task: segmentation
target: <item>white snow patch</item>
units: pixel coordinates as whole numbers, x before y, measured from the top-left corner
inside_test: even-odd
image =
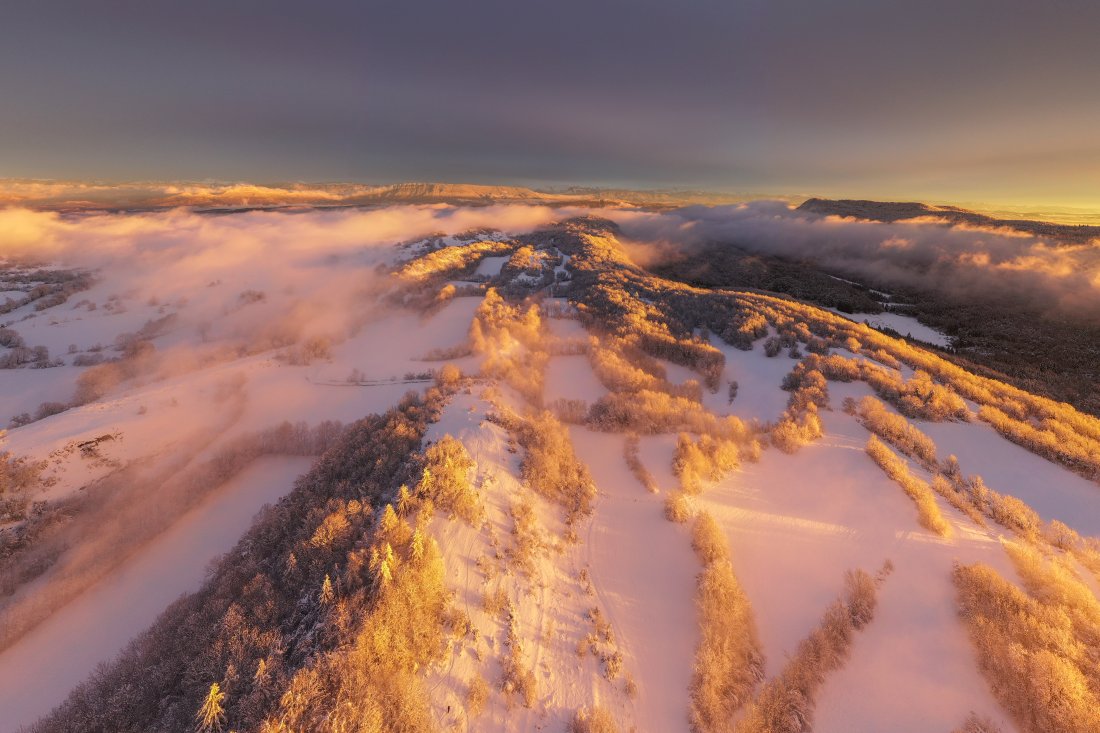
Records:
[[[494,277],[500,274],[502,267],[510,258],[507,256],[487,256],[481,260],[474,274],[477,275]]]
[[[726,529],[735,570],[752,602],[766,657],[768,677],[778,673],[801,639],[816,627],[826,607],[842,593],[844,571],[858,567],[873,573],[889,558],[896,567],[882,588],[882,603],[871,626],[856,637],[849,665],[823,688],[815,729],[855,731],[952,729],[972,709],[997,715],[997,708],[976,668],[972,652],[957,623],[950,574],[953,560],[984,561],[1006,574],[1012,571],[998,541],[941,504],[956,531],[953,538],[945,541],[919,528],[914,504],[864,453],[867,432],[846,414],[824,411],[825,437],[790,457],[769,449],[758,464],[749,464],[719,485],[704,491],[699,503]],[[896,701],[898,690],[906,691],[903,704]]]
[[[556,356],[549,360],[545,378],[545,397],[548,402],[559,398],[585,401],[590,405],[608,392],[599,381],[592,369],[587,357],[583,355]]]
[[[1057,519],[1084,535],[1100,536],[1100,486],[1005,439],[986,423],[976,421],[971,423],[917,423],[918,427],[936,442],[939,455],[944,458],[951,454],[955,454],[965,475],[981,475],[989,487],[999,492],[1017,497],[1033,508],[1046,520]]]
[[[765,355],[762,346],[762,341],[758,341],[752,351],[744,351],[727,344],[719,338],[714,338],[711,343],[722,351],[726,359],[722,382],[715,393],[704,390],[704,406],[719,415],[735,415],[743,419],[757,419],[763,422],[776,421],[786,409],[789,394],[781,389],[782,379],[798,362],[787,357],[785,352],[770,358]],[[730,380],[739,382],[737,396],[731,405],[728,400],[728,384]]]
[[[950,337],[936,330],[921,323],[914,317],[892,312],[885,312],[877,314],[855,313],[845,313],[833,308],[824,308],[832,312],[856,323],[866,322],[874,328],[890,328],[904,336],[908,335],[921,341],[939,346],[950,346],[951,342]]]
[[[633,708],[644,730],[663,731],[687,730],[688,689],[698,637],[698,624],[695,603],[696,577],[701,568],[684,529],[664,518],[662,496],[649,494],[628,469],[623,458],[624,437],[571,428],[573,442],[579,457],[586,462],[601,493],[583,550],[603,606],[621,640],[620,645],[639,690]],[[650,464],[643,452],[642,463]]]

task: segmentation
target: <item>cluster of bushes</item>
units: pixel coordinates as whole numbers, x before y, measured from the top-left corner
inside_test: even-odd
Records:
[[[867,361],[847,358],[835,354],[827,356],[812,354],[805,361],[806,369],[815,370],[829,380],[847,382],[862,380],[871,386],[880,397],[894,405],[901,412],[909,417],[934,421],[953,420],[967,420],[970,414],[965,402],[948,386],[936,383],[930,374],[918,369],[910,380],[904,380],[897,371],[887,369]]]
[[[979,410],[978,417],[988,423],[1004,437],[1034,453],[1068,468],[1094,481],[1100,481],[1100,439],[1086,431],[1078,432],[1081,426],[1072,424],[1061,424],[1057,418],[1048,416],[1038,426],[1029,419],[1016,419],[996,407],[985,405]]]
[[[526,308],[506,302],[495,289],[490,288],[478,308],[470,328],[470,344],[474,352],[485,355],[481,370],[487,375],[503,379],[529,401],[537,406],[541,405],[545,368],[549,355],[542,347],[544,328],[538,305],[531,303]]]
[[[601,341],[594,339],[587,351],[593,371],[602,384],[613,392],[661,391],[676,397],[683,397],[699,403],[702,399],[702,386],[696,380],[689,380],[681,385],[673,385],[667,379],[666,371],[659,361],[620,338],[608,337]]]
[[[568,429],[548,411],[543,411],[525,419],[513,420],[513,426],[517,439],[524,450],[520,471],[523,480],[539,494],[565,508],[567,531],[571,535],[576,522],[591,513],[596,493],[596,487],[590,476],[587,468],[575,454]]]
[[[33,414],[26,412],[13,416],[10,421],[11,428],[15,428],[23,426],[65,411],[71,406],[67,403],[64,403],[51,401],[47,401],[40,404]]]
[[[589,407],[587,401],[579,399],[559,398],[550,403],[548,407],[555,415],[559,420],[565,423],[579,425],[585,424],[588,418]]]
[[[278,356],[290,366],[307,366],[316,361],[326,361],[332,359],[332,340],[329,336],[317,335],[312,335],[307,337],[299,343],[291,346]]]
[[[546,249],[537,249],[530,245],[522,245],[515,250],[502,269],[502,273],[509,270],[512,274],[524,274],[535,277],[542,277],[545,271],[561,263],[561,256],[556,256]]]
[[[24,457],[16,456],[9,451],[0,452],[0,524],[23,519],[30,504],[33,491],[43,485],[42,473],[47,466],[46,462],[36,462]],[[3,441],[4,431],[0,431],[0,441]]]
[[[576,712],[569,725],[569,733],[619,733],[619,729],[610,712],[603,708],[597,706],[582,708]]]
[[[534,705],[538,694],[537,681],[527,658],[523,641],[518,629],[518,616],[510,600],[506,609],[507,615],[508,631],[505,644],[507,649],[506,655],[502,660],[502,673],[500,689],[507,697],[518,696],[525,707],[529,708]]]
[[[599,660],[602,667],[604,676],[610,681],[616,680],[622,672],[623,664],[623,655],[617,648],[611,623],[604,615],[599,607],[591,607],[587,613],[587,617],[591,622],[594,630],[581,639],[577,647],[577,656],[582,657],[590,653]]]
[[[638,341],[640,348],[652,355],[691,368],[702,376],[706,387],[713,391],[718,389],[724,369],[725,358],[722,352],[704,340],[692,338],[679,338],[670,333],[655,329],[649,329],[642,332]]]
[[[872,621],[877,602],[877,587],[892,567],[888,562],[876,579],[862,570],[850,571],[845,575],[845,595],[829,606],[820,624],[800,643],[780,674],[765,684],[735,727],[736,733],[801,733],[811,729],[816,695],[828,674],[842,667],[847,658],[856,633]]]
[[[696,401],[662,392],[643,390],[635,393],[613,393],[603,396],[592,405],[589,411],[589,425],[598,430],[608,432],[633,432],[641,434],[667,433],[684,431],[717,436],[734,437],[751,434],[751,429],[735,416],[717,417]]]
[[[1000,493],[987,486],[981,476],[964,477],[954,455],[943,462],[942,471],[933,476],[932,488],[952,505],[964,513],[980,526],[985,526],[985,519],[992,520],[1029,543],[1044,542],[1053,547],[1071,553],[1084,565],[1100,576],[1100,543],[1092,538],[1083,538],[1075,531],[1058,520],[1045,521],[1029,506],[1018,498]]]
[[[483,509],[477,492],[470,480],[470,472],[476,466],[462,442],[446,434],[442,439],[428,447],[425,453],[426,464],[416,488],[418,496],[431,500],[437,509],[459,517],[471,525],[477,524],[483,515]],[[403,485],[399,491],[399,506],[411,505],[413,502],[407,486]]]
[[[1023,501],[1013,496],[999,493],[986,485],[980,476],[973,476],[966,480],[968,492],[973,502],[981,512],[1003,526],[1025,537],[1032,538],[1037,536],[1042,526],[1042,521],[1038,514]]]
[[[819,408],[828,408],[829,401],[826,377],[816,367],[812,357],[799,362],[791,372],[785,376],[780,388],[791,392],[785,412],[770,430],[771,443],[785,453],[792,454],[796,452],[803,446],[821,437],[824,433],[818,412]]]
[[[21,344],[10,348],[7,352],[0,354],[0,369],[16,369],[26,367],[39,369],[56,367],[64,365],[64,360],[60,358],[51,359],[48,348],[44,346],[26,347]]]
[[[968,482],[961,480],[956,481],[950,479],[942,473],[935,473],[930,484],[933,491],[942,497],[952,506],[964,514],[979,527],[986,527],[985,516],[975,501],[971,496]]]
[[[659,491],[656,481],[641,461],[639,451],[640,442],[637,435],[628,435],[624,443],[624,458],[629,469],[646,490],[655,494]]]
[[[64,303],[71,295],[89,288],[93,283],[93,278],[89,273],[72,270],[49,270],[17,271],[9,270],[4,272],[4,280],[37,284],[27,290],[22,298],[18,299],[7,298],[0,306],[0,314],[7,313],[34,302],[36,312]]]
[[[863,397],[855,411],[862,425],[879,437],[888,442],[905,455],[915,459],[928,469],[935,469],[938,465],[936,443],[906,419],[887,410],[884,404],[874,397]]]
[[[718,481],[740,464],[740,451],[738,442],[727,438],[717,438],[705,433],[696,440],[686,433],[681,433],[678,438],[673,460],[673,472],[680,481],[681,489],[692,496],[701,493],[704,481]]]
[[[1009,546],[1009,552],[1027,588],[1026,594],[987,565],[956,566],[953,573],[959,612],[977,653],[980,668],[989,683],[992,693],[1023,733],[1065,733],[1100,730],[1100,673],[1095,654],[1100,637],[1096,597],[1063,569],[1041,560],[1033,550]]]
[[[764,678],[764,659],[750,601],[734,574],[725,539],[720,529],[709,514],[702,512],[696,518],[693,530],[692,545],[704,568],[698,579],[696,603],[699,615],[700,635],[690,686],[691,697],[689,711],[691,728],[694,733],[709,733],[729,730],[735,713],[751,700],[755,690]]]
[[[512,565],[521,573],[529,578],[534,576],[536,571],[536,558],[546,546],[534,509],[530,501],[525,500],[513,504],[510,508],[510,515],[513,523],[512,528],[513,545],[508,552],[508,556]]]
[[[147,341],[136,341],[127,345],[119,359],[87,368],[77,379],[73,405],[83,405],[99,399],[123,382],[144,373],[152,372],[157,363],[157,352],[154,345]]]
[[[4,327],[0,327],[0,346],[11,349],[17,348],[25,346],[25,342],[18,332],[12,329]]]
[[[781,385],[782,389],[792,394],[788,399],[788,409],[797,412],[802,411],[811,403],[820,409],[829,407],[827,380],[825,375],[817,367],[819,362],[812,356],[799,362],[792,371],[785,375]]]
[[[951,534],[951,526],[943,517],[935,498],[935,493],[928,483],[911,474],[904,460],[900,458],[874,435],[870,435],[865,451],[879,467],[894,481],[900,486],[916,505],[920,525],[944,538]]]
[[[821,437],[825,433],[815,403],[807,403],[801,411],[797,412],[788,409],[770,431],[770,438],[773,445],[785,453],[792,454],[796,452],[803,446],[808,444]]]
[[[676,490],[667,494],[664,504],[664,516],[670,521],[678,523],[686,523],[692,516],[695,512],[695,504],[691,496],[680,490]]]

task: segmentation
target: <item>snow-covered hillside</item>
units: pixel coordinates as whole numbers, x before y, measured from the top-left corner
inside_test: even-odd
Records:
[[[1071,408],[971,374],[936,354],[813,306],[757,293],[709,292],[656,278],[630,264],[609,222],[530,207],[404,207],[358,212],[100,215],[73,219],[26,213],[28,233],[3,276],[13,304],[0,318],[10,369],[0,370],[0,406],[9,427],[0,537],[0,730],[180,730],[216,691],[226,730],[693,731],[985,731],[1085,730],[1100,684],[1090,645],[1100,630],[1100,422]],[[971,569],[985,567],[1045,636],[1040,648],[979,602],[995,594],[966,585]],[[1019,667],[989,651],[996,633]],[[37,244],[49,262],[17,265]]]

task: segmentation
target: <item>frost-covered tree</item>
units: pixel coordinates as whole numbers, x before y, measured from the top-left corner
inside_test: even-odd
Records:
[[[215,682],[211,684],[209,691],[196,716],[197,723],[196,730],[202,733],[207,733],[211,731],[221,731],[225,723],[225,713],[223,705],[226,695],[221,690],[219,683]]]

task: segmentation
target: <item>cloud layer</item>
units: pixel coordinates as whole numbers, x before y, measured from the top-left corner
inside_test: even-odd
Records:
[[[666,256],[670,250],[708,243],[729,243],[753,252],[815,261],[833,272],[850,274],[887,288],[905,286],[952,296],[981,295],[1019,304],[1031,304],[1042,310],[1100,318],[1100,243],[1075,246],[1058,245],[1010,230],[947,225],[930,218],[889,224],[806,214],[777,201],[758,201],[733,206],[691,207],[668,213],[612,212],[607,215],[621,224],[625,235],[643,245],[634,249],[635,256],[643,259]]]

